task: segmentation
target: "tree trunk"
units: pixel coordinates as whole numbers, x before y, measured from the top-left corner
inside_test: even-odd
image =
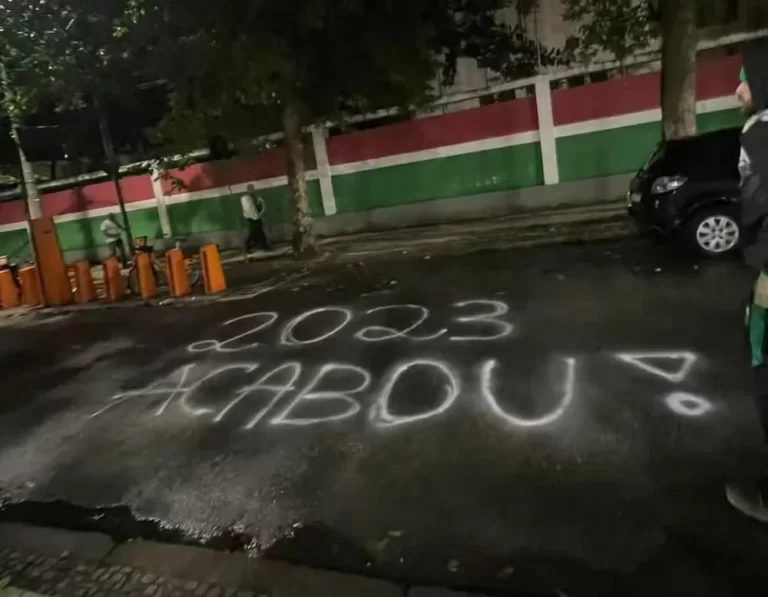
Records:
[[[27,159],[23,147],[19,132],[19,128],[20,124],[17,118],[10,116],[10,124],[11,136],[15,144],[19,159],[23,184],[27,206],[28,215],[30,219],[37,219],[43,216],[41,201],[35,175],[31,165]]]
[[[18,116],[12,106],[6,104],[6,110],[8,114],[10,123],[10,134],[16,148],[19,160],[23,187],[27,204],[27,210],[30,220],[42,217],[41,201],[35,175],[31,165],[26,156],[19,131],[21,124]],[[5,66],[0,62],[0,86],[7,103],[12,94]]]
[[[119,165],[117,161],[105,106],[102,99],[94,95],[94,106],[97,113],[101,138],[107,164],[107,169],[115,189],[122,218],[124,230],[127,238],[128,250],[130,255],[134,255],[134,243],[129,220],[125,206],[125,202],[119,178]]]
[[[663,0],[661,7],[662,45],[662,71],[661,75],[663,135],[665,139],[673,139],[696,134],[696,54],[698,38],[696,23],[696,0]]]
[[[304,150],[301,131],[301,124],[297,109],[292,102],[287,100],[283,113],[283,127],[288,183],[290,188],[293,211],[293,249],[295,257],[299,259],[308,258],[316,254],[316,249],[314,241],[313,224],[309,211],[304,159]]]

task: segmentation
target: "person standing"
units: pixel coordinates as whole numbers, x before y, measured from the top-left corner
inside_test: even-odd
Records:
[[[122,237],[123,227],[118,224],[115,214],[108,214],[106,218],[102,222],[100,226],[100,230],[105,237],[111,256],[119,258],[123,267],[126,268],[128,264],[128,259],[124,243]]]
[[[246,193],[241,196],[241,204],[243,216],[247,223],[248,227],[248,234],[245,243],[245,252],[247,256],[254,247],[267,251],[271,250],[270,244],[266,235],[262,219],[266,208],[265,203],[262,197],[257,196],[254,203],[254,198],[255,190],[253,185],[248,185]]]
[[[747,310],[747,327],[756,404],[765,444],[768,448],[768,44],[764,39],[745,44],[743,52],[744,64],[736,94],[745,114],[749,117],[742,131],[739,165],[741,180],[741,226],[745,263],[755,270],[756,278]],[[743,513],[762,522],[768,522],[768,474],[754,483],[731,483],[726,488],[726,496],[731,505]]]

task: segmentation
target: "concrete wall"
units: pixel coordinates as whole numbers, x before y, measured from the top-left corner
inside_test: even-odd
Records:
[[[631,174],[610,177],[478,195],[469,197],[460,197],[316,218],[315,231],[319,237],[331,237],[359,233],[428,225],[434,225],[500,217],[521,213],[622,201],[627,192]],[[245,230],[211,232],[198,235],[188,243],[190,247],[211,243],[217,244],[224,250],[241,248],[245,237]],[[289,242],[292,234],[291,226],[283,223],[268,226],[268,235],[275,241]],[[91,256],[84,251],[70,251],[65,253],[65,257],[69,262]],[[158,239],[155,245],[157,249],[171,248],[172,242]],[[101,248],[97,253],[99,258],[106,258],[107,248]]]
[[[318,233],[324,236],[506,215],[524,209],[546,209],[562,204],[593,202],[622,195],[627,178],[644,163],[661,138],[660,80],[657,71],[566,89],[552,90],[548,77],[538,78],[533,96],[332,136],[320,128],[313,129],[306,156],[309,212],[316,219]],[[198,243],[214,240],[226,248],[239,246],[244,233],[240,196],[250,189],[264,199],[266,228],[278,239],[289,239],[292,208],[282,149],[230,160],[201,164],[168,174],[186,184],[181,192],[168,181],[141,174],[121,180],[134,236],[163,237],[186,236]],[[117,211],[116,196],[110,183],[82,184],[73,188],[46,191],[41,202],[45,214],[54,216],[62,248],[69,255],[103,256],[105,241],[98,227],[106,214]],[[698,124],[701,131],[739,125],[742,119],[732,94],[742,59],[736,56],[700,62],[697,79]],[[23,201],[0,202],[0,254],[23,260],[30,254]]]
[[[528,211],[540,211],[562,207],[570,207],[622,200],[626,194],[631,175],[620,175],[611,177],[544,186],[496,192],[468,197],[458,197],[338,215],[318,219],[316,223],[317,233],[322,236],[333,236],[371,231],[378,231],[413,226],[432,225],[505,216]],[[285,230],[278,233],[285,235],[291,230]]]

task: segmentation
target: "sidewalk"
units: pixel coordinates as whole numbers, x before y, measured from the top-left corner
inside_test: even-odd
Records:
[[[456,592],[433,588],[411,586],[355,575],[313,569],[236,553],[225,553],[202,548],[164,544],[147,541],[131,541],[117,545],[106,535],[3,523],[0,527],[0,597],[104,597],[118,595],[128,597],[467,597],[483,595]]]
[[[534,212],[527,212],[499,218],[430,226],[413,227],[320,239],[317,244],[321,254],[332,254],[337,258],[357,259],[406,252],[434,251],[441,254],[469,247],[481,248],[503,242],[502,248],[535,244],[566,242],[572,238],[588,240],[592,235],[614,237],[629,233],[630,225],[623,202],[603,203],[598,204]],[[295,263],[288,246],[272,254],[261,253],[252,258],[257,261],[274,261],[286,258]],[[226,266],[244,262],[244,256],[239,252],[228,255],[224,260]]]

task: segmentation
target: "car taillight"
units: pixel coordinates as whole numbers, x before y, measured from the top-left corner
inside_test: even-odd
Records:
[[[652,194],[658,195],[668,193],[676,190],[683,186],[686,182],[688,178],[681,176],[675,176],[669,177],[668,176],[657,178],[654,182],[651,189]]]

